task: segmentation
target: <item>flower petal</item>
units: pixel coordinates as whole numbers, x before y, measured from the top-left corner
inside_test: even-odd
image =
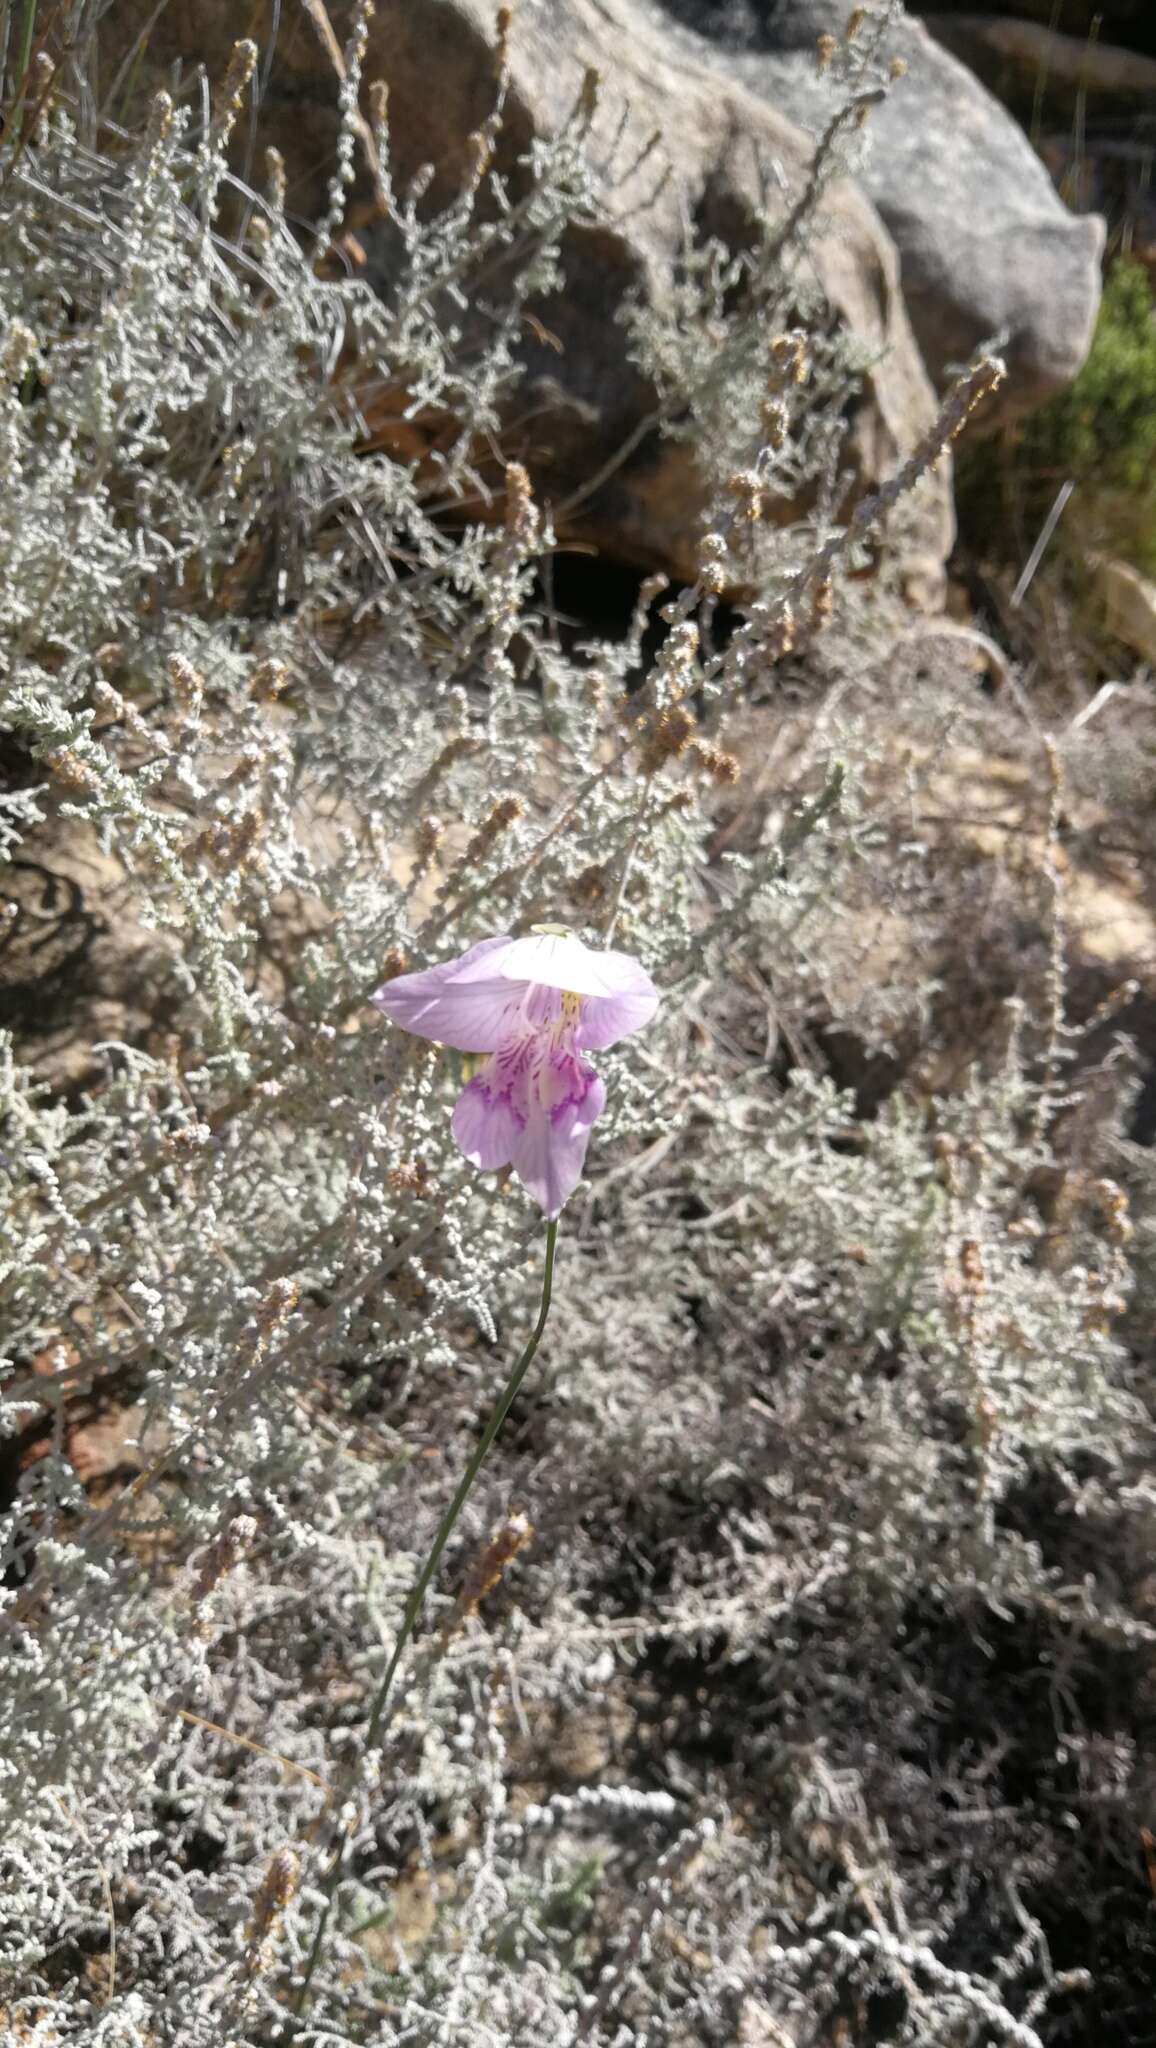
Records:
[[[468,1161],[483,1172],[509,1165],[524,1122],[514,1110],[506,1093],[492,1093],[480,1076],[470,1082],[459,1097],[453,1114],[452,1127],[455,1139]]]
[[[468,1052],[493,1051],[501,1040],[511,1006],[518,999],[508,980],[494,973],[503,951],[517,943],[502,935],[483,940],[456,959],[423,971],[396,977],[377,990],[370,1000],[400,1027],[416,1035]]]
[[[631,957],[614,951],[597,951],[588,947],[572,933],[534,933],[512,941],[496,969],[506,979],[543,985],[585,996],[605,998],[632,989],[639,974],[650,987],[649,979]]]
[[[541,1099],[535,1101],[513,1148],[512,1163],[521,1182],[549,1219],[558,1215],[581,1176],[591,1128],[605,1106],[605,1087],[594,1069],[575,1063],[579,1084],[578,1091],[551,1111]]]
[[[593,1050],[607,1047],[649,1024],[659,1008],[661,997],[645,970],[627,954],[612,953],[601,956],[614,964],[613,972],[619,984],[613,994],[587,997],[583,1002],[576,1037],[579,1048]]]

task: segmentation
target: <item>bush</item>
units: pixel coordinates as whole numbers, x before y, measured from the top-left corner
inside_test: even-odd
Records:
[[[580,120],[537,155],[527,214],[480,206],[485,169],[439,214],[384,189],[400,254],[383,298],[326,269],[345,179],[315,237],[286,222],[276,161],[264,198],[230,183],[226,143],[253,52],[243,44],[202,133],[162,95],[138,144],[94,149],[63,95],[0,181],[3,826],[27,989],[52,905],[96,875],[81,927],[130,934],[128,987],[94,989],[65,962],[68,1058],[19,1004],[0,1068],[5,1471],[0,1996],[13,2040],[112,2044],[742,2042],[1060,2040],[1090,1963],[1127,2039],[1151,1933],[1130,1858],[1150,1772],[1139,1736],[1151,1662],[1151,1176],[1127,1135],[1134,1076],[1103,1009],[1068,1001],[1062,796],[1096,786],[1080,733],[1044,750],[1017,704],[969,695],[951,659],[917,673],[887,584],[845,578],[872,515],[762,539],[757,586],[727,613],[717,599],[752,571],[740,497],[719,493],[693,589],[641,592],[631,630],[567,645],[540,572],[553,540],[524,471],[493,466],[522,309],[561,285],[561,232],[591,207]],[[387,974],[449,957],[487,932],[558,920],[638,954],[666,994],[655,1029],[599,1059],[611,1106],[567,1214],[547,1343],[445,1561],[381,1748],[365,1732],[414,1573],[537,1301],[540,1232],[514,1182],[468,1169],[448,1131],[463,1061],[385,1028],[365,999]],[[846,379],[823,342],[808,417],[805,248],[767,242],[723,338],[735,377],[798,378],[798,432],[745,456],[756,483],[836,445]],[[977,864],[934,824],[936,778],[956,751],[1020,769],[1037,859],[976,888]],[[736,432],[704,326],[719,320],[719,253],[691,262],[667,332],[636,326],[681,432]],[[360,398],[384,382],[450,423],[436,468],[363,450]],[[510,258],[507,312],[469,349],[455,329],[454,294],[499,239]],[[961,1084],[936,1084],[931,1065],[963,1042]]]

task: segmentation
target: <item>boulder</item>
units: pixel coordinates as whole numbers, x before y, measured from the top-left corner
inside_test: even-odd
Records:
[[[884,56],[901,60],[907,71],[871,115],[856,178],[873,201],[897,246],[908,313],[932,378],[940,386],[980,343],[1006,332],[1009,376],[985,421],[1027,409],[1072,380],[1088,353],[1098,304],[1105,224],[1095,215],[1074,216],[1065,208],[1023,131],[975,77],[913,18],[901,15],[884,38]],[[820,33],[842,38],[849,10],[847,0],[638,0],[655,15],[668,11],[677,45],[817,135],[835,109],[838,86],[819,72],[814,53]]]
[[[1072,119],[1081,105],[1094,116],[1135,111],[1156,93],[1156,59],[1123,46],[1062,32],[1038,22],[989,14],[939,13],[923,17],[927,29],[939,43],[977,74],[1002,103],[1023,111],[1028,119],[1037,104]]]
[[[1093,564],[1104,603],[1106,630],[1147,663],[1156,666],[1156,583],[1142,575],[1131,565],[1115,559],[1098,559]]]
[[[1054,30],[1058,21],[1066,35],[1079,39],[1086,45],[1097,37],[1106,44],[1118,44],[1156,56],[1156,20],[1150,0],[1064,0],[1058,9],[1055,0],[1004,0],[1004,5],[986,8],[989,15],[1027,20]],[[975,0],[934,0],[935,10],[942,18],[976,13]],[[927,17],[930,7],[916,10]]]
[[[766,214],[766,167],[773,166],[774,206],[784,212],[807,181],[812,146],[779,105],[752,91],[704,46],[684,46],[660,13],[636,0],[521,0],[513,14],[502,170],[517,179],[517,159],[563,125],[591,68],[603,79],[588,145],[609,218],[567,235],[565,289],[536,308],[521,343],[526,376],[517,393],[513,416],[534,422],[525,443],[507,437],[507,450],[528,462],[539,493],[561,508],[628,444],[634,450],[579,507],[559,518],[560,531],[632,564],[684,574],[692,567],[705,493],[687,446],[644,427],[656,400],[648,380],[630,363],[618,311],[628,292],[659,305],[670,289],[689,221],[734,243],[754,239]],[[850,453],[863,489],[887,477],[921,439],[933,416],[935,399],[905,313],[895,249],[869,201],[846,179],[824,194],[806,271],[869,365],[852,425]],[[363,80],[385,79],[389,88],[391,158],[399,187],[427,162],[439,168],[427,203],[446,195],[468,136],[486,120],[493,101],[495,0],[377,0],[363,67]],[[322,212],[336,122],[337,81],[325,41],[301,12],[257,0],[244,25],[263,49],[262,137],[282,147],[290,172],[290,210],[307,217]],[[146,48],[154,81],[201,59],[220,76],[239,17],[226,0],[156,14],[151,0],[122,0],[112,33],[127,45],[153,21]],[[902,525],[912,563],[941,565],[954,537],[947,457],[922,483]],[[353,191],[350,214],[366,278],[385,282],[391,253],[388,233],[363,189]],[[341,0],[328,13],[338,46],[348,34],[352,6]],[[662,150],[648,148],[657,129]]]

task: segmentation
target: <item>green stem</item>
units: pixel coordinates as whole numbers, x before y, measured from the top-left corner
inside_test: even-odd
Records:
[[[17,96],[8,127],[9,133],[18,136],[21,127],[28,84],[35,33],[38,0],[25,0],[18,62],[17,83]]]
[[[372,1748],[382,1731],[393,1681],[421,1610],[424,1598],[456,1523],[488,1453],[514,1401],[537,1350],[545,1327],[551,1302],[557,1223],[556,1218],[547,1223],[545,1261],[541,1301],[536,1325],[497,1402],[450,1505],[443,1518],[428,1556],[408,1599],[397,1641],[373,1706],[366,1734],[366,1752]]]
[[[558,1224],[556,1218],[547,1221],[544,1273],[539,1311],[535,1327],[503,1388],[451,1502],[444,1515],[427,1558],[408,1597],[397,1639],[372,1708],[366,1732],[363,1756],[367,1756],[384,1733],[393,1682],[416,1625],[427,1592],[447,1544],[483,1464],[507,1416],[538,1349],[550,1310]],[[296,2006],[297,2015],[302,2014],[324,1943],[338,1877],[350,1834],[346,1825],[337,1840],[325,1885],[325,1899]]]

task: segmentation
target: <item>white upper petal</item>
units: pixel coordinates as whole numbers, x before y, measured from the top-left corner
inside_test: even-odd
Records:
[[[592,950],[573,934],[534,933],[512,941],[508,949],[499,956],[491,955],[487,967],[507,979],[550,987],[588,997],[609,997],[653,987],[639,964],[623,953]]]
[[[571,933],[539,932],[518,939],[500,934],[480,942],[457,959],[389,983],[372,998],[376,1004],[406,1029],[466,1050],[495,1050],[518,1013],[519,991],[536,988],[572,993],[582,999],[582,1014],[577,1026],[577,1043],[585,1048],[606,1047],[649,1023],[660,1005],[659,993],[640,963],[624,952],[592,949]]]

